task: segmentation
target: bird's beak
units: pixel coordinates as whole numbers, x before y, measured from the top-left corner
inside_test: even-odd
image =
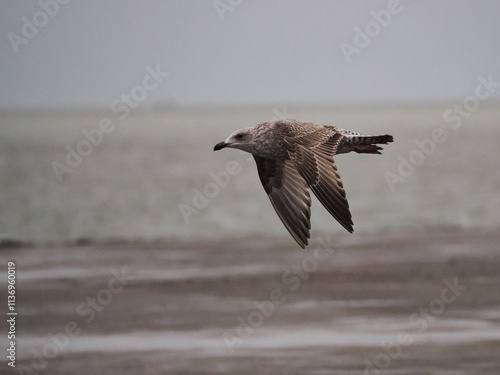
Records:
[[[216,144],[214,147],[213,151],[217,151],[222,149],[228,146],[228,144],[224,142],[219,142],[221,143]]]

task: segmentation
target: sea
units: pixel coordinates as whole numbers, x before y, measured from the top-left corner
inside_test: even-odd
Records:
[[[334,157],[347,193],[356,232],[427,230],[446,228],[499,228],[500,221],[500,104],[484,102],[469,110],[456,111],[456,103],[435,104],[298,106],[282,105],[252,108],[235,108],[132,110],[120,118],[109,110],[1,111],[0,119],[0,239],[42,243],[62,243],[86,240],[104,241],[115,239],[173,239],[238,238],[242,236],[288,236],[261,186],[254,161],[250,154],[228,149],[213,153],[213,146],[235,130],[262,122],[285,118],[292,118],[337,126],[366,134],[393,134],[395,143],[384,146],[383,155],[344,154]],[[312,224],[314,231],[333,233],[345,231],[313,197]]]

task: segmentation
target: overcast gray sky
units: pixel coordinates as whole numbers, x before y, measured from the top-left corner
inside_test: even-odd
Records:
[[[170,74],[154,89],[147,92],[147,97],[141,105],[177,105],[181,106],[236,105],[359,103],[402,101],[445,101],[460,100],[473,93],[480,75],[500,81],[500,0],[467,1],[459,0],[400,0],[381,1],[325,0],[306,1],[290,0],[175,0],[169,1],[133,0],[58,0],[65,5],[54,6],[56,0],[24,1],[0,0],[1,61],[0,66],[0,107],[109,107],[113,101],[141,84],[149,66]],[[370,43],[364,47],[355,42],[356,28],[371,32]],[[341,48],[343,42],[359,49],[347,59]],[[35,24],[35,35],[32,27],[26,26],[26,22]],[[492,97],[500,100],[500,89]],[[389,8],[395,11],[387,21]],[[373,11],[379,14],[377,21]]]

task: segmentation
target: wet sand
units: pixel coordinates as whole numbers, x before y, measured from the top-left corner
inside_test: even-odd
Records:
[[[289,237],[256,239],[247,238],[183,242],[174,241],[85,243],[55,246],[5,246],[0,249],[2,259],[15,261],[17,272],[17,372],[8,367],[4,357],[0,359],[1,373],[85,374],[500,374],[500,235],[498,230],[479,231],[442,230],[425,232],[338,235],[333,239],[315,232],[308,250],[300,250]],[[2,297],[7,285],[2,277]]]

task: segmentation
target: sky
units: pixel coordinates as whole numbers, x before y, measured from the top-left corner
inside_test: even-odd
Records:
[[[0,109],[23,108],[108,108],[118,101],[130,100],[135,105],[145,107],[201,107],[270,105],[283,104],[302,105],[360,103],[458,101],[472,95],[481,77],[500,82],[500,2],[496,0],[405,0],[363,1],[341,0],[164,0],[79,0],[54,0],[22,1],[0,0]],[[500,90],[496,90],[489,99],[500,100]]]

